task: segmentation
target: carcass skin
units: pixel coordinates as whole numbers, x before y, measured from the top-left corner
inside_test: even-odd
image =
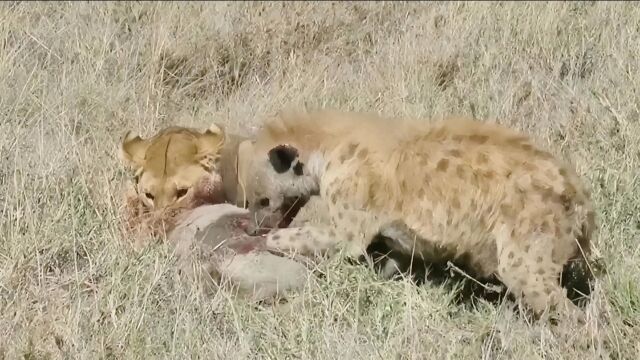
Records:
[[[300,289],[305,285],[310,274],[307,268],[304,264],[289,257],[281,257],[266,250],[264,238],[260,236],[250,236],[244,231],[249,222],[248,210],[229,204],[215,204],[211,205],[202,205],[190,211],[168,235],[167,239],[169,244],[174,247],[174,253],[178,260],[179,273],[199,282],[209,290],[222,286],[236,290],[239,296],[255,301],[267,301],[284,296],[291,291]]]

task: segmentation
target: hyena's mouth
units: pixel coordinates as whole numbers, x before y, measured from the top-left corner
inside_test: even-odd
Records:
[[[288,227],[303,206],[309,201],[309,197],[289,197],[284,199],[283,203],[280,209],[281,215],[282,215],[281,219],[277,225],[277,228],[284,228]]]
[[[283,228],[287,228],[291,223],[302,207],[308,202],[309,198],[307,197],[291,197],[289,198],[285,198],[282,204],[276,214],[273,214],[259,221],[255,221],[259,224],[255,227],[251,227],[248,233],[254,236],[263,236],[275,229]]]

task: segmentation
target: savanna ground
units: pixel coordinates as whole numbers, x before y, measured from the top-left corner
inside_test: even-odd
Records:
[[[0,358],[24,359],[276,358],[583,359],[600,358],[633,359],[640,353],[640,179],[639,69],[640,39],[640,8],[630,3],[317,3],[23,3],[0,5],[0,213]],[[332,260],[322,266],[326,276],[293,299],[292,308],[254,306],[222,292],[209,298],[175,280],[169,248],[159,243],[138,254],[130,249],[119,228],[120,187],[127,175],[117,158],[117,145],[127,128],[148,135],[169,124],[204,127],[214,120],[226,124],[229,131],[247,134],[260,119],[286,106],[331,107],[378,112],[385,115],[430,118],[456,112],[510,125],[534,135],[540,143],[572,161],[592,187],[600,225],[598,249],[608,267],[588,308],[590,322],[586,328],[575,329],[528,323],[503,306],[485,304],[474,310],[451,305],[451,291],[435,286],[416,287],[405,281],[383,282],[367,268]]]

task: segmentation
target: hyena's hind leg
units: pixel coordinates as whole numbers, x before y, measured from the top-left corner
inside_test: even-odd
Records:
[[[589,301],[593,288],[595,277],[594,270],[596,273],[603,271],[602,264],[592,261],[581,254],[578,254],[564,265],[560,280],[561,286],[567,290],[567,297],[575,304],[580,307],[584,307]]]
[[[382,270],[382,275],[401,276],[410,276],[412,280],[418,284],[427,283],[434,285],[443,286],[455,292],[453,299],[455,303],[460,304],[468,302],[473,304],[475,299],[481,299],[495,303],[499,302],[506,294],[503,284],[494,276],[481,276],[472,264],[471,255],[467,254],[457,257],[450,251],[435,242],[420,236],[402,221],[393,221],[383,226],[377,236],[369,247],[368,252],[378,253],[374,257],[380,263],[377,268]],[[420,242],[423,253],[415,253],[413,244]],[[391,262],[397,272],[391,273]]]
[[[554,248],[558,246],[558,240],[552,235],[538,233],[530,234],[520,241],[512,237],[510,228],[505,226],[496,233],[498,256],[498,267],[497,272],[499,277],[508,288],[509,292],[524,302],[533,312],[536,317],[544,315],[567,315],[579,321],[584,321],[584,313],[566,295],[560,280],[564,263],[557,263],[552,255]]]
[[[429,266],[419,254],[415,254],[411,249],[405,249],[399,244],[404,244],[411,243],[418,240],[417,234],[409,228],[401,221],[393,221],[382,226],[379,231],[373,238],[366,250],[367,259],[362,256],[359,260],[362,262],[370,261],[374,268],[383,278],[388,279],[401,278],[406,276],[410,277],[418,283],[422,283],[425,279],[427,275]]]
[[[395,220],[382,225],[375,241],[370,247],[376,251],[387,250],[387,258],[397,267],[396,271],[405,275],[409,274],[421,282],[427,281],[441,283],[447,279],[449,264],[455,265],[466,270],[467,266],[455,258],[455,254],[434,241],[421,236],[415,231],[407,226],[405,222],[400,220]],[[390,271],[390,264],[384,264],[385,268]]]

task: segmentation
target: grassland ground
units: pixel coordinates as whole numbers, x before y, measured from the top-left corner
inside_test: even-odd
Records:
[[[577,2],[555,3],[396,3],[291,3],[11,2],[0,6],[0,359],[276,358],[593,359],[636,359],[640,351],[640,122],[639,97],[640,8],[631,3]],[[527,323],[503,307],[483,303],[474,311],[450,304],[451,292],[439,286],[414,286],[405,281],[384,282],[366,268],[332,260],[322,265],[325,276],[314,281],[285,307],[253,306],[222,291],[209,298],[174,279],[171,251],[161,243],[139,253],[130,250],[119,226],[120,189],[127,176],[117,157],[117,144],[128,128],[148,135],[167,125],[206,126],[213,121],[224,123],[229,131],[250,135],[260,119],[286,106],[374,111],[384,115],[435,118],[455,112],[512,126],[533,135],[540,143],[573,163],[592,188],[600,229],[597,247],[607,268],[588,307],[589,323],[583,330]]]

